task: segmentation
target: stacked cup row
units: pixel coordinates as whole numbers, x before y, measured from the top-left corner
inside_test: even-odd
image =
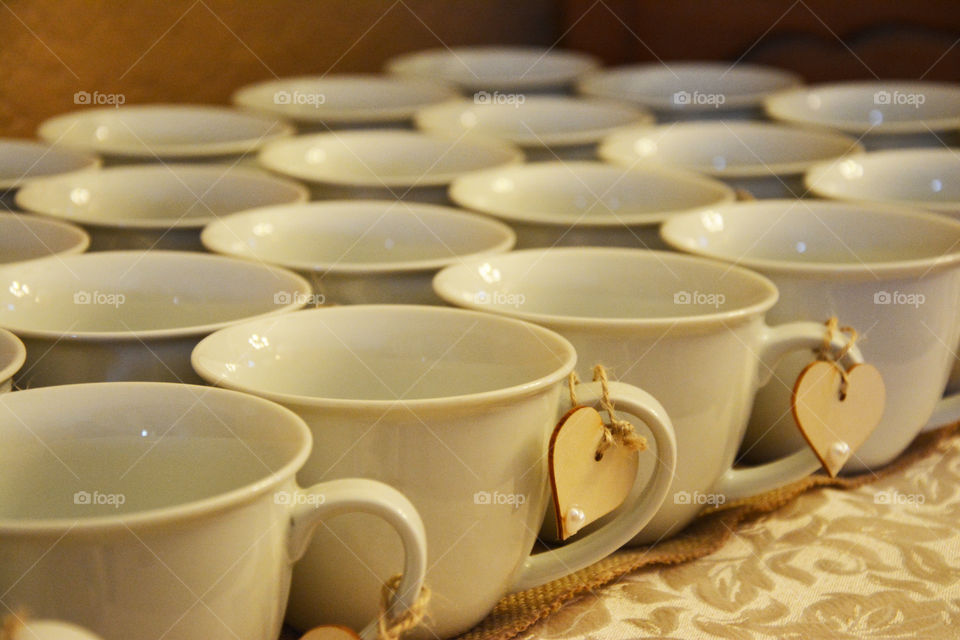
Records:
[[[31,212],[0,217],[0,283],[0,361],[0,379],[26,389],[0,397],[4,468],[15,469],[0,501],[0,589],[37,614],[81,622],[108,637],[274,637],[283,618],[294,559],[288,620],[299,628],[335,621],[359,628],[378,614],[374,592],[394,572],[405,576],[382,615],[414,607],[423,577],[434,592],[420,636],[459,634],[481,619],[502,595],[571,573],[626,544],[655,542],[680,530],[705,506],[752,495],[810,474],[821,465],[788,420],[790,384],[824,339],[823,320],[833,315],[867,335],[844,364],[875,363],[887,384],[886,414],[846,471],[879,467],[896,456],[925,425],[952,417],[954,402],[940,400],[960,337],[960,224],[943,217],[874,204],[885,200],[952,213],[957,164],[931,151],[864,153],[864,149],[927,143],[958,129],[960,93],[953,85],[878,83],[804,88],[793,74],[747,65],[678,65],[597,70],[595,60],[570,52],[476,49],[415,54],[390,63],[392,75],[283,79],[241,89],[233,98],[241,110],[202,106],[130,106],[90,109],[52,119],[39,130],[51,147],[17,142],[6,199]],[[609,369],[611,398],[647,439],[631,493],[620,510],[551,552],[529,555],[550,502],[547,460],[551,430],[572,402],[564,383],[574,370],[584,379],[596,363]],[[575,389],[580,403],[597,404],[604,391],[596,382]],[[766,114],[790,124],[731,121]],[[734,468],[741,446],[757,468]],[[746,195],[794,199],[735,204]],[[812,193],[857,204],[797,199]],[[89,557],[112,569],[91,576]],[[44,499],[20,500],[28,485]],[[694,257],[640,248],[672,248]]]

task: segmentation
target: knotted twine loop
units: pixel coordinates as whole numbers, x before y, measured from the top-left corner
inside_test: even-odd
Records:
[[[378,626],[378,635],[381,640],[398,640],[402,634],[418,626],[423,619],[431,593],[427,586],[423,585],[415,603],[408,609],[393,619],[389,619],[388,612],[402,580],[402,576],[398,574],[388,579],[382,588]]]
[[[620,445],[635,451],[644,451],[647,447],[646,438],[636,433],[634,426],[628,421],[617,418],[613,401],[611,400],[606,371],[603,365],[598,364],[593,367],[593,381],[601,384],[601,393],[600,406],[608,414],[610,422],[605,427],[601,440],[597,447],[595,459],[599,461],[607,449],[615,445]],[[570,396],[571,406],[578,406],[575,387],[580,381],[575,371],[571,371],[568,380],[568,388]]]
[[[859,334],[853,327],[847,326],[840,327],[837,316],[833,316],[825,322],[827,329],[825,333],[823,343],[818,354],[818,359],[831,363],[841,376],[841,383],[839,391],[839,398],[842,402],[846,398],[849,376],[847,370],[840,362],[849,352],[853,347]],[[838,333],[848,335],[848,342],[834,354],[832,343]]]

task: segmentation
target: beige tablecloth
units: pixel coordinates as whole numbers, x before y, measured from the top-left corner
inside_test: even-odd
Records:
[[[920,638],[932,640],[960,639],[960,438],[955,437],[942,444],[941,449],[896,474],[853,490],[820,489],[805,493],[777,511],[741,525],[723,547],[707,557],[674,566],[647,567],[576,599],[517,637],[558,640],[639,638],[764,640],[809,639]]]

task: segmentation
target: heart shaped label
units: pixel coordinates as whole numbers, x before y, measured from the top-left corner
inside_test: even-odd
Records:
[[[835,362],[817,361],[807,366],[798,377],[793,390],[791,405],[793,416],[802,434],[831,477],[835,477],[850,457],[867,439],[879,423],[883,415],[885,402],[885,387],[880,372],[869,364],[857,364],[848,369],[845,393],[841,393],[843,380]]]
[[[359,635],[349,628],[337,625],[324,625],[312,629],[302,636],[299,640],[361,640]]]
[[[606,428],[600,414],[592,407],[579,406],[570,410],[555,428],[550,441],[549,454],[549,471],[559,540],[565,540],[587,525],[619,507],[629,494],[636,476],[638,465],[638,452],[622,445],[607,448],[600,457],[597,452]]]

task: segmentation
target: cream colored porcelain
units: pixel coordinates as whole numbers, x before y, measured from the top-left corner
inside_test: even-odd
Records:
[[[592,56],[579,52],[554,48],[547,49],[523,46],[468,46],[462,47],[424,50],[393,57],[386,63],[387,71],[404,76],[442,80],[458,86],[465,91],[557,92],[569,88],[577,77],[598,67],[600,62]]]
[[[756,198],[799,197],[804,196],[803,173],[818,162],[836,159],[863,151],[863,147],[852,137],[833,132],[815,131],[771,123],[727,122],[688,122],[648,128],[639,128],[615,133],[604,140],[598,149],[599,156],[609,162],[628,167],[649,164],[662,164],[699,172],[723,181],[735,189],[743,189]]]
[[[494,102],[492,98],[450,101],[425,108],[417,112],[414,122],[419,129],[457,139],[466,134],[496,139],[515,144],[522,149],[528,161],[575,160],[591,160],[595,158],[597,144],[601,138],[622,127],[653,124],[653,116],[645,110],[613,101],[557,96],[531,96],[512,102]]]
[[[56,175],[70,172],[98,168],[101,163],[99,158],[92,154],[75,151],[58,144],[49,145],[29,140],[9,138],[1,138],[0,143],[0,202],[10,208],[13,203],[12,196],[16,189],[26,180],[38,177]]]
[[[747,270],[668,252],[603,248],[561,248],[520,251],[468,262],[442,270],[433,281],[437,294],[451,304],[534,322],[559,332],[571,341],[579,354],[579,377],[589,379],[592,365],[602,363],[615,379],[646,389],[663,404],[674,426],[677,440],[677,467],[668,498],[651,521],[632,542],[649,544],[679,531],[707,506],[720,504],[779,487],[814,472],[821,465],[811,451],[805,450],[749,471],[731,468],[749,419],[751,402],[758,387],[779,385],[769,381],[769,368],[788,352],[808,352],[823,343],[824,326],[808,321],[769,327],[763,317],[777,300],[777,290],[769,280]]]
[[[540,327],[495,316],[438,307],[385,305],[335,307],[295,313],[229,328],[205,338],[193,352],[193,366],[206,380],[278,401],[299,413],[312,428],[316,445],[299,478],[304,482],[358,475],[390,483],[410,498],[425,521],[429,551],[427,582],[433,593],[427,612],[427,629],[414,635],[420,638],[451,637],[477,624],[503,595],[564,576],[606,556],[631,538],[662,503],[673,472],[675,447],[670,424],[659,404],[647,393],[620,383],[611,388],[619,411],[637,416],[650,427],[658,451],[639,454],[655,467],[650,482],[638,482],[621,516],[582,540],[558,550],[530,555],[548,503],[547,444],[556,422],[569,405],[566,381],[577,355],[565,339]],[[366,518],[344,516],[320,531],[294,575],[288,621],[301,630],[322,622],[357,623],[373,613],[373,604],[357,597],[378,585],[399,563],[400,546],[386,528]],[[599,392],[597,383],[578,386],[579,403],[595,404]]]
[[[83,229],[67,223],[26,214],[12,213],[0,213],[0,264],[19,262],[56,255],[82,253],[89,247],[90,237]]]
[[[148,252],[126,251],[73,255],[0,266],[0,325],[18,335],[27,346],[27,362],[17,379],[21,388],[79,382],[130,380],[199,381],[190,368],[189,353],[200,338],[217,329],[242,320],[301,308],[313,300],[309,282],[286,270],[247,261],[189,252],[155,251]]]
[[[552,162],[519,165],[471,173],[456,179],[451,185],[449,197],[460,206],[499,218],[510,224],[517,233],[517,244],[519,248],[593,245],[659,248],[664,246],[658,235],[658,225],[675,213],[731,201],[735,198],[733,191],[723,183],[691,173],[666,168],[645,166],[630,170],[598,162]]]
[[[98,153],[111,163],[148,162],[194,159],[216,159],[235,158],[253,153],[266,142],[293,133],[292,127],[276,118],[252,114],[229,108],[209,105],[142,104],[116,107],[87,108],[51,118],[41,123],[37,133],[45,141],[86,152]]]
[[[813,85],[779,92],[767,97],[764,104],[767,114],[774,119],[805,126],[823,127],[840,131],[856,136],[868,150],[909,147],[954,145],[959,142],[957,132],[960,127],[960,84],[924,81],[904,80],[900,81],[876,80]]]
[[[273,114],[294,123],[301,133],[333,129],[396,126],[410,126],[415,110],[458,96],[454,88],[431,79],[405,78],[373,74],[329,74],[321,76],[289,77],[269,80],[246,86],[235,92],[232,98],[233,104],[256,111]]]
[[[515,233],[503,223],[448,207],[386,200],[352,200],[319,202],[296,205],[258,208],[225,217],[207,226],[200,237],[206,247],[214,252],[276,265],[294,270],[308,278],[326,303],[377,303],[439,304],[431,286],[432,278],[440,268],[474,256],[509,251],[515,243]]]
[[[584,95],[628,101],[653,110],[658,122],[671,122],[695,119],[754,120],[763,118],[762,102],[764,97],[776,91],[794,87],[802,83],[801,77],[782,69],[740,62],[684,61],[668,61],[614,67],[597,71],[580,79],[577,84],[578,92]]]
[[[437,136],[397,129],[335,132],[292,137],[269,144],[259,153],[258,161],[270,170],[310,183],[314,199],[368,198],[390,198],[443,204],[447,202],[446,188],[453,179],[470,171],[521,162],[524,156],[518,149],[504,143],[463,138],[451,140]]]
[[[848,204],[813,200],[781,200],[730,205],[674,218],[661,228],[665,240],[678,249],[755,269],[773,279],[780,291],[780,300],[769,314],[774,321],[797,317],[821,321],[835,315],[841,324],[857,328],[865,359],[879,369],[885,381],[887,400],[884,416],[878,427],[843,469],[857,472],[882,466],[902,452],[931,417],[944,390],[960,335],[960,222],[932,214],[877,205]],[[771,385],[759,394],[743,450],[754,460],[765,460],[805,446],[789,412],[789,388],[810,357],[801,355],[783,361],[773,374],[788,385]],[[959,410],[950,421],[960,419]]]
[[[119,167],[31,181],[17,192],[16,203],[25,210],[59,218],[84,226],[91,235],[91,250],[144,249],[203,250],[199,236],[203,226],[224,215],[254,207],[306,201],[309,192],[303,185],[252,169],[227,165],[193,164],[157,164]]]
[[[805,177],[805,183],[811,194],[824,198],[862,204],[894,204],[948,214],[960,220],[960,149],[929,148],[925,149],[904,149],[873,152],[845,160],[815,165],[808,170]]]
[[[0,393],[12,390],[12,378],[20,369],[23,365],[26,359],[26,348],[17,336],[10,332],[4,329],[0,329]]]
[[[223,638],[274,640],[280,632],[293,563],[302,555],[314,529],[343,513],[365,513],[387,522],[404,539],[405,559],[391,568],[405,573],[393,609],[399,613],[419,592],[426,564],[424,530],[415,509],[401,494],[384,484],[362,479],[341,479],[300,489],[293,478],[310,453],[312,437],[301,419],[281,406],[244,394],[206,387],[156,383],[101,383],[35,389],[0,395],[0,465],[5,470],[0,485],[0,587],[5,607],[37,617],[48,617],[83,625],[108,640],[189,640]],[[356,596],[377,602],[380,593],[372,590]],[[367,640],[377,637],[375,622],[364,632]]]

